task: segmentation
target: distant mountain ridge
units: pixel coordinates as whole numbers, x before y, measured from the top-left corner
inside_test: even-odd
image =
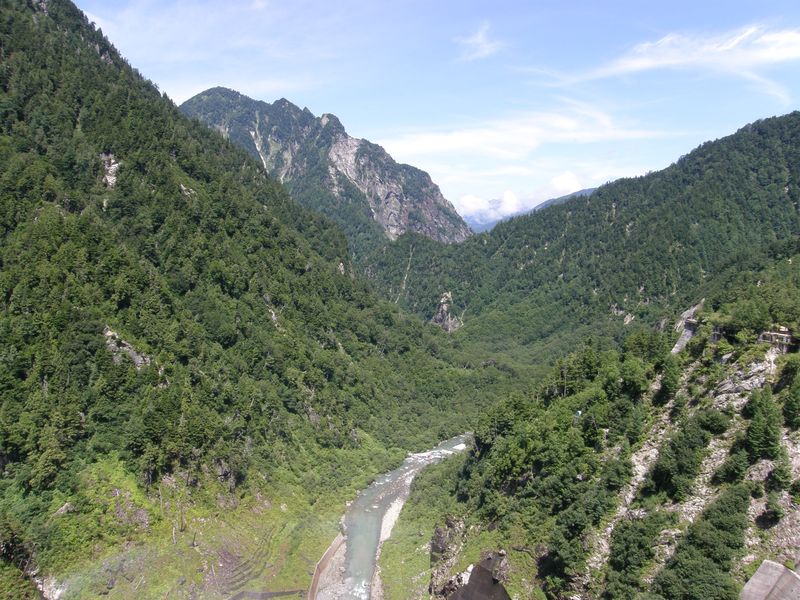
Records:
[[[532,213],[548,207],[561,204],[572,198],[590,196],[597,188],[586,188],[558,197],[549,199],[531,208],[526,209],[508,214],[499,218],[491,218],[483,219],[481,214],[465,218],[468,225],[477,233],[491,230],[495,226],[500,223],[516,217]]]
[[[308,109],[301,109],[284,98],[271,103],[254,100],[228,88],[216,87],[203,92],[184,102],[180,108],[183,113],[214,127],[258,159],[270,173],[284,183],[298,202],[323,213],[339,223],[349,238],[356,257],[407,232],[415,232],[437,241],[450,243],[464,241],[472,232],[427,173],[411,166],[397,163],[383,148],[366,140],[350,137],[336,116],[328,113],[316,118]]]
[[[513,361],[549,337],[556,346],[530,357],[557,356],[569,337],[585,326],[587,335],[596,335],[601,323],[619,331],[632,323],[654,323],[678,308],[684,307],[743,268],[759,269],[774,256],[784,256],[797,244],[800,221],[798,210],[800,170],[800,111],[751,123],[726,138],[703,144],[666,169],[635,178],[621,179],[600,187],[591,194],[505,221],[459,245],[444,246],[415,236],[404,236],[376,257],[368,269],[376,287],[392,300],[430,320],[437,314],[443,294],[447,291],[449,313],[464,317],[460,337],[481,342],[490,352],[505,353]]]

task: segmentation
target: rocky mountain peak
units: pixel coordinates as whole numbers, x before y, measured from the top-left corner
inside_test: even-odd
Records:
[[[373,247],[408,232],[415,232],[435,240],[448,243],[464,241],[472,232],[427,173],[409,165],[399,164],[379,145],[350,136],[336,116],[328,112],[317,118],[307,108],[301,109],[283,97],[272,104],[254,100],[225,88],[213,88],[190,99],[180,107],[183,112],[214,127],[258,158],[267,170],[287,185],[297,201],[322,212],[340,223],[347,234],[356,253],[365,245]]]

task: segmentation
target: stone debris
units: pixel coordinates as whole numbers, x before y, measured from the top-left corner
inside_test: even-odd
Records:
[[[106,326],[103,331],[106,341],[106,345],[108,349],[113,355],[112,359],[117,365],[121,362],[123,354],[127,355],[132,361],[136,369],[140,371],[143,367],[151,365],[152,359],[144,353],[137,352],[130,343],[120,338],[117,333]]]
[[[452,305],[452,293],[448,291],[441,296],[436,314],[432,317],[431,322],[439,326],[448,333],[456,331],[463,325],[463,320],[457,316],[451,314],[450,309]]]
[[[117,181],[117,176],[120,164],[112,153],[102,153],[100,156],[104,170],[103,182],[105,186],[112,190],[115,186]]]

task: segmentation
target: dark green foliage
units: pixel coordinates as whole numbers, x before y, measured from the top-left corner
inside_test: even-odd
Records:
[[[724,433],[727,429],[730,423],[730,417],[719,411],[714,408],[710,409],[699,410],[695,417],[700,427],[714,435],[718,435]]]
[[[372,257],[370,273],[380,291],[429,319],[434,312],[443,291],[452,291],[456,314],[466,309],[466,324],[458,334],[491,351],[518,360],[520,356],[538,358],[564,355],[565,346],[587,335],[611,335],[621,340],[622,321],[627,314],[646,324],[695,304],[698,298],[714,296],[732,305],[731,317],[738,327],[761,328],[776,322],[791,327],[800,323],[800,301],[776,279],[770,288],[754,288],[740,298],[728,285],[744,272],[760,269],[777,258],[786,258],[796,253],[800,219],[795,204],[800,198],[800,113],[756,122],[723,139],[704,144],[663,171],[607,184],[588,195],[498,224],[491,232],[480,234],[459,245],[446,246],[412,235],[404,236]],[[775,261],[777,271],[790,271],[795,282],[799,265]],[[747,273],[748,282],[753,285],[752,273]]]
[[[681,371],[679,363],[675,355],[669,354],[665,360],[662,369],[662,373],[661,386],[655,399],[660,403],[663,404],[674,398],[679,388]]]
[[[36,3],[4,3],[0,9],[0,441],[0,555],[17,565],[32,557],[45,569],[81,560],[130,533],[94,522],[72,535],[51,519],[55,498],[80,498],[83,474],[114,453],[142,486],[156,484],[164,474],[180,472],[187,485],[201,485],[217,475],[228,492],[246,485],[253,469],[268,476],[278,470],[314,497],[339,489],[360,468],[343,458],[369,435],[385,447],[417,448],[466,429],[479,397],[490,405],[511,376],[495,367],[467,368],[450,360],[446,335],[376,298],[364,283],[352,277],[345,236],[326,219],[297,206],[254,160],[217,134],[183,117],[171,102],[130,67],[68,0],[51,0],[45,14]],[[104,162],[112,154],[120,164],[115,186],[104,184]],[[76,502],[75,522],[93,513],[91,504]]]
[[[611,599],[628,599],[636,597],[641,590],[640,577],[643,568],[653,559],[656,539],[660,532],[674,524],[676,518],[673,512],[653,512],[640,519],[624,520],[616,527],[612,536],[604,597]]]
[[[785,516],[785,511],[780,502],[780,494],[774,491],[770,491],[767,496],[766,509],[763,516],[766,521],[769,525],[774,525]]]
[[[748,525],[747,512],[749,506],[750,486],[739,484],[728,489],[704,511],[701,518],[693,524],[679,544],[673,556],[655,579],[652,590],[666,598],[677,600],[735,600],[739,597],[738,587],[730,574],[733,556],[744,545],[744,533]]]
[[[789,488],[792,482],[792,473],[791,464],[785,447],[781,445],[777,456],[774,462],[773,470],[769,473],[768,483],[770,490],[784,490]]]
[[[754,391],[746,407],[746,414],[750,419],[745,442],[752,461],[762,458],[777,458],[780,447],[780,429],[782,420],[781,415],[771,393],[768,389]]]
[[[716,483],[728,482],[731,483],[738,482],[742,480],[750,464],[749,455],[745,449],[738,449],[729,455],[724,462],[714,474],[713,478]]]
[[[642,490],[646,496],[662,492],[676,502],[684,501],[690,493],[692,484],[699,470],[705,449],[712,435],[724,432],[728,424],[728,419],[716,409],[706,409],[699,412],[685,423],[670,439],[660,451],[657,459]]]
[[[786,397],[783,408],[783,412],[784,422],[786,426],[792,429],[796,429],[800,428],[800,385],[794,385],[791,389]]]
[[[477,452],[467,461],[460,485],[461,498],[481,516],[499,527],[514,530],[522,524],[526,543],[533,545],[547,539],[548,553],[540,560],[539,573],[550,595],[558,596],[582,567],[586,552],[584,537],[589,529],[597,526],[614,505],[617,492],[631,477],[630,444],[637,442],[646,425],[647,409],[642,397],[663,357],[637,350],[636,339],[626,343],[626,355],[599,351],[593,342],[559,362],[530,398],[513,397],[493,410],[476,430]],[[610,454],[603,461],[604,450]]]
[[[789,489],[790,494],[792,495],[795,502],[798,502],[798,499],[800,499],[800,477],[799,479],[794,480],[791,485]]]

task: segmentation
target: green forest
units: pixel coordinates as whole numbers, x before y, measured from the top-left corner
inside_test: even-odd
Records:
[[[616,180],[591,193],[503,223],[458,245],[442,245],[417,235],[407,235],[373,255],[368,271],[378,290],[424,318],[431,318],[444,291],[452,292],[454,313],[465,317],[461,339],[513,361],[551,363],[587,336],[623,339],[625,318],[654,325],[666,315],[674,315],[725,285],[741,271],[750,271],[797,252],[799,181],[800,112],[756,122],[725,138],[704,144],[664,170],[635,178]]]
[[[233,595],[246,580],[271,577],[286,589],[306,587],[314,564],[338,530],[343,505],[354,493],[412,452],[464,431],[475,431],[472,450],[421,475],[384,557],[400,556],[430,541],[434,526],[455,515],[472,525],[459,560],[467,565],[488,548],[506,547],[512,566],[508,587],[519,597],[562,598],[587,588],[596,598],[735,598],[747,573],[734,568],[744,551],[751,504],[764,504],[763,523],[776,526],[800,493],[785,446],[800,426],[800,360],[787,353],[739,405],[717,401],[719,385],[765,359],[759,333],[777,326],[800,330],[800,187],[800,113],[759,121],[722,140],[705,144],[663,171],[617,182],[449,246],[412,233],[390,243],[355,200],[317,212],[292,199],[326,194],[312,177],[283,186],[237,142],[183,115],[172,101],[128,62],[69,0],[2,3],[0,15],[0,598],[37,598],[31,578],[61,580],[69,597],[190,597],[190,588],[201,594],[214,566],[204,549],[233,544],[253,565],[224,577],[213,573],[220,595]],[[615,526],[603,568],[590,567],[595,534],[608,524],[634,476],[643,479],[629,503],[636,516]],[[690,525],[679,515],[717,445],[725,456],[708,480],[713,495]],[[676,315],[704,298],[696,333],[684,352],[671,355]],[[429,322],[443,292],[451,292],[464,327],[449,335]],[[403,598],[410,576],[397,562],[383,564],[389,597]],[[673,554],[655,569],[652,540],[678,527]],[[632,460],[658,430],[664,435],[646,472],[637,475]],[[761,480],[751,473],[766,460],[773,466]]]
[[[489,401],[505,387],[519,387],[510,374],[492,365],[466,369],[449,348],[446,335],[378,299],[363,280],[353,276],[345,238],[327,219],[299,207],[249,156],[203,126],[187,120],[155,86],[136,72],[70,2],[51,2],[46,15],[20,2],[2,6],[0,90],[1,305],[0,416],[0,531],[4,560],[19,566],[34,559],[42,570],[66,569],[131,536],[126,527],[83,527],[96,508],[84,494],[87,476],[112,455],[145,495],[153,495],[160,480],[178,474],[189,488],[219,487],[230,494],[247,494],[254,473],[271,473],[310,498],[345,493],[351,486],[402,456],[400,449],[420,449],[467,428],[479,393]],[[69,527],[53,522],[51,513],[70,503]],[[110,339],[146,358],[137,365],[126,352],[109,348]],[[113,186],[105,175],[110,156],[119,164]]]
[[[487,546],[507,548],[512,566],[507,588],[523,597],[567,598],[576,593],[597,598],[700,599],[736,600],[746,574],[734,568],[745,556],[745,532],[750,526],[751,502],[764,504],[759,527],[768,532],[787,514],[786,504],[800,500],[800,479],[793,477],[782,432],[796,444],[800,390],[796,353],[784,355],[772,383],[738,395],[747,401],[738,405],[719,391],[738,370],[760,358],[769,346],[756,342],[756,332],[763,323],[795,323],[800,314],[800,273],[794,256],[757,273],[741,273],[741,284],[707,300],[709,306],[697,316],[702,325],[683,353],[669,353],[674,336],[642,328],[628,334],[620,350],[600,351],[592,341],[557,363],[531,394],[510,396],[481,418],[475,430],[475,447],[467,458],[429,470],[415,481],[399,533],[386,544],[383,567],[389,598],[407,597],[412,575],[396,565],[412,551],[424,531],[459,518],[466,522],[462,568]],[[637,488],[627,488],[647,454],[642,452],[662,428],[665,433]],[[606,564],[599,570],[590,562],[598,547],[597,534],[613,522]],[[703,467],[711,462],[710,447],[722,448],[705,497],[696,488]],[[659,563],[656,553],[663,537],[673,532],[680,535],[670,559]],[[683,511],[704,499],[705,507],[692,523],[682,520]],[[622,519],[613,514],[627,493],[631,496]],[[753,469],[766,461],[771,468],[761,480]],[[710,334],[717,327],[725,333],[716,341]],[[762,556],[776,550],[765,547]]]

